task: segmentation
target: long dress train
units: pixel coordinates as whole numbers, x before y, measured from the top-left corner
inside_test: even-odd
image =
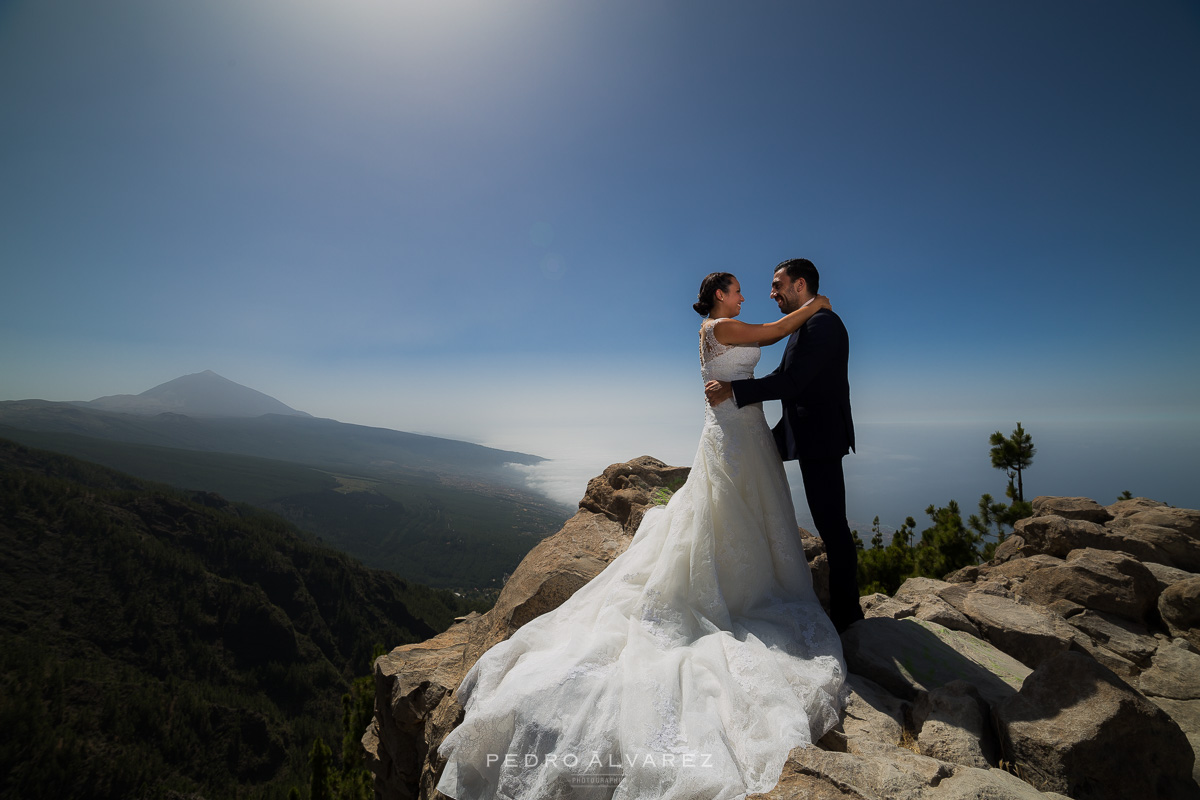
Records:
[[[457,800],[571,798],[575,800],[730,800],[775,786],[790,748],[815,741],[838,722],[845,671],[839,637],[816,597],[800,541],[786,478],[760,404],[738,409],[731,400],[708,410],[689,478],[666,505],[648,510],[626,551],[558,608],[531,621],[480,657],[457,691],[466,716],[438,748],[448,762],[436,788]],[[703,380],[751,377],[759,356],[757,346],[721,346],[707,320],[701,329],[701,369]]]

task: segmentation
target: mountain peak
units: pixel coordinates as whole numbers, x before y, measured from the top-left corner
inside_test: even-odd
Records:
[[[103,410],[142,415],[174,413],[200,417],[257,417],[266,414],[275,414],[306,417],[311,415],[297,410],[266,394],[234,382],[209,369],[199,373],[188,374],[154,387],[137,395],[118,395],[102,397],[82,405]]]

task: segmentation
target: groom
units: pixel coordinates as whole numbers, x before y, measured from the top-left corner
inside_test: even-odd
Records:
[[[845,485],[841,460],[855,445],[849,397],[848,370],[848,333],[840,318],[830,310],[820,310],[789,338],[780,366],[767,376],[730,382],[709,381],[705,391],[712,406],[732,397],[738,407],[767,400],[781,399],[783,415],[773,432],[782,460],[799,460],[808,505],[820,538],[825,542],[830,572],[830,617],[840,633],[862,617],[857,580],[857,552],[846,520]],[[791,259],[776,266],[770,295],[784,315],[812,302],[818,293],[819,275],[811,260]]]

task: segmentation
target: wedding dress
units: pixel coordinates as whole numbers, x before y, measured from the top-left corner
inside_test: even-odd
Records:
[[[816,598],[798,533],[786,477],[760,404],[739,409],[728,401],[709,408],[689,478],[666,505],[649,509],[626,551],[558,608],[527,623],[509,639],[491,648],[469,671],[457,692],[466,716],[438,748],[448,762],[436,789],[459,800],[502,799],[728,800],[775,787],[790,748],[813,742],[838,723],[845,671],[839,636]],[[703,380],[752,377],[759,355],[758,346],[725,346],[716,341],[711,320],[701,327],[701,369]]]

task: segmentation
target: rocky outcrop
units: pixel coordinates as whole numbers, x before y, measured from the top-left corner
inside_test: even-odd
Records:
[[[1190,576],[1176,581],[1165,586],[1158,599],[1158,612],[1172,635],[1185,638],[1195,647],[1200,648],[1200,576]]]
[[[1126,798],[1137,797],[1182,798],[1194,796],[1196,786],[1191,776],[1193,758],[1185,734],[1167,714],[1094,659],[1080,653],[1067,652],[1048,660],[1026,680],[1020,692],[995,707],[1003,748],[1029,782],[1077,798]]]
[[[919,708],[944,706],[948,667],[937,673],[921,665],[921,657],[943,664],[950,654],[921,642],[924,632],[907,636],[878,627],[882,624],[921,624],[943,644],[952,636],[969,638],[976,654],[986,645],[1017,662],[1025,672],[996,660],[989,670],[998,681],[971,674],[983,660],[975,658],[956,664],[987,705],[999,748],[989,765],[1003,767],[1038,788],[1076,798],[1199,797],[1200,707],[1200,612],[1197,601],[1200,577],[1191,572],[1200,542],[1200,513],[1138,498],[1103,507],[1086,498],[1039,497],[1034,502],[1034,517],[1021,521],[990,563],[962,569],[943,580],[911,579],[892,597],[862,598],[867,619],[843,636],[849,666]],[[911,714],[912,733],[922,754],[965,766],[977,766],[979,754],[988,760],[987,735],[980,735],[978,751],[968,740],[948,739],[941,725],[926,736],[931,715]],[[921,615],[948,605],[961,614],[953,633],[921,623]],[[969,732],[975,723],[966,701],[958,701],[967,714],[953,736]]]
[[[754,798],[860,798],[864,800],[979,798],[1200,798],[1196,752],[1200,745],[1200,603],[1200,512],[1174,508],[1142,497],[1102,506],[1087,498],[1037,497],[1032,518],[1022,521],[989,563],[960,570],[942,580],[911,578],[894,594],[861,598],[866,617],[842,635],[850,695],[841,725],[812,747],[793,749],[776,789]],[[380,798],[436,798],[437,745],[462,717],[452,692],[479,655],[530,619],[557,606],[625,549],[644,512],[687,472],[644,457],[610,467],[590,482],[579,512],[556,534],[539,544],[514,572],[491,612],[470,616],[428,642],[398,648],[376,661],[376,717],[364,740]],[[827,567],[821,540],[800,531],[818,592],[827,598]]]

